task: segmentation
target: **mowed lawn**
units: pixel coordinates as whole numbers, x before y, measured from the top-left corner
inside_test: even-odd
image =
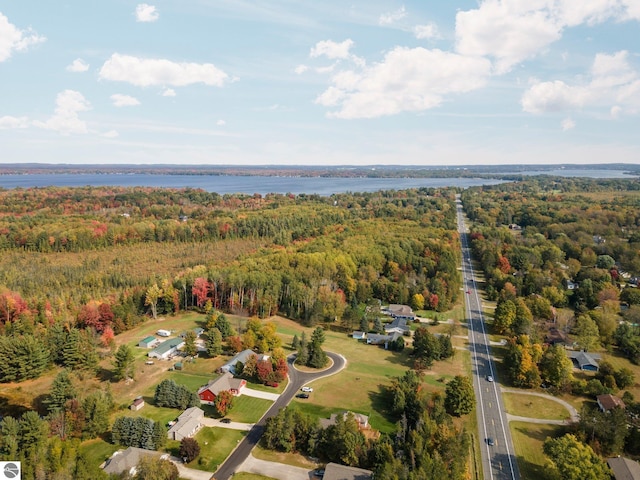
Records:
[[[395,430],[394,419],[385,415],[386,408],[385,388],[391,384],[393,378],[403,376],[412,363],[409,353],[411,349],[407,348],[402,352],[391,352],[379,346],[370,345],[355,340],[345,333],[325,331],[326,340],[323,349],[343,355],[347,361],[347,367],[339,374],[317,380],[309,384],[315,389],[308,400],[294,399],[293,403],[303,411],[324,418],[333,413],[348,410],[370,416],[370,423],[374,429],[389,433]],[[456,351],[455,358],[435,363],[431,370],[427,371],[424,378],[426,386],[429,390],[443,390],[447,381],[459,374],[465,374],[466,352]],[[272,317],[278,326],[278,332],[283,332],[283,337],[291,337],[305,331],[309,339],[312,330],[289,320],[278,317]],[[461,333],[467,330],[461,327]]]
[[[204,427],[194,437],[199,443],[201,450],[199,456],[187,465],[188,467],[205,471],[214,472],[224,461],[242,439],[246,436],[247,432],[214,427]]]
[[[570,415],[566,408],[559,403],[552,400],[536,396],[508,392],[503,392],[503,397],[506,409],[508,413],[513,415],[538,419],[559,420],[569,419]]]
[[[518,465],[522,479],[539,479],[541,480],[549,478],[545,467],[547,459],[543,452],[543,444],[546,439],[557,436],[560,432],[560,427],[551,425],[545,425],[520,422],[512,422],[509,424],[514,444]]]

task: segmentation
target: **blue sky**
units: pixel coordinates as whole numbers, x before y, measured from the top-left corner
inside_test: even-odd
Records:
[[[377,164],[436,165],[640,162],[640,0],[484,0],[480,1],[278,0],[166,0],[143,3],[121,0],[64,0],[57,2],[23,0],[0,3],[0,162],[174,164],[372,165]]]

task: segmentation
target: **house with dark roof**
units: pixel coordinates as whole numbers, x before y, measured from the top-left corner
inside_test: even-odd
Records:
[[[326,465],[323,480],[373,480],[373,472],[369,470],[337,464],[332,462]]]
[[[407,320],[415,320],[416,316],[412,310],[410,306],[406,305],[396,304],[391,304],[381,311],[385,314],[391,316],[394,318],[403,318]]]
[[[599,407],[602,412],[607,412],[615,408],[621,408],[623,409],[627,407],[620,398],[610,394],[603,394],[596,397],[597,403]]]
[[[167,433],[168,438],[171,440],[176,440],[180,441],[184,438],[193,436],[203,425],[204,411],[197,407],[190,407],[183,412],[178,418],[177,422],[171,426]]]
[[[241,395],[243,389],[246,385],[246,380],[238,378],[234,378],[230,372],[224,372],[221,376],[211,381],[199,389],[197,393],[202,403],[207,404],[213,404],[218,394],[223,391],[230,391],[235,396]]]
[[[150,357],[161,359],[167,359],[174,355],[178,350],[184,346],[184,339],[177,337],[165,341],[161,343],[148,354],[149,358]]]
[[[163,455],[156,451],[143,449],[135,447],[129,447],[125,450],[120,450],[115,452],[105,463],[102,467],[105,473],[110,474],[119,475],[126,472],[131,476],[135,475],[137,466],[141,459],[146,456],[151,456],[159,458],[169,458],[168,454]]]
[[[398,332],[404,335],[410,335],[411,330],[407,323],[407,319],[403,317],[396,317],[392,322],[384,326],[385,333],[389,334],[394,332]]]
[[[598,354],[581,351],[567,351],[567,356],[573,361],[574,367],[584,371],[599,371],[599,366],[598,361],[602,357]]]
[[[615,480],[640,480],[640,463],[625,457],[614,457],[606,460],[613,473]]]

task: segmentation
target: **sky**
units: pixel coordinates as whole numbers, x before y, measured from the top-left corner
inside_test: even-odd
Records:
[[[161,0],[145,3],[123,0],[0,1],[0,163],[276,165],[454,165],[640,163],[640,0],[404,0]]]

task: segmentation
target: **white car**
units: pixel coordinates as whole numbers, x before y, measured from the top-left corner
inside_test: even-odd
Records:
[[[302,387],[301,390],[302,392],[306,392],[308,393],[313,392],[313,388],[306,386]]]
[[[494,380],[492,376],[490,375],[489,374],[486,378],[488,382],[493,382]]]

